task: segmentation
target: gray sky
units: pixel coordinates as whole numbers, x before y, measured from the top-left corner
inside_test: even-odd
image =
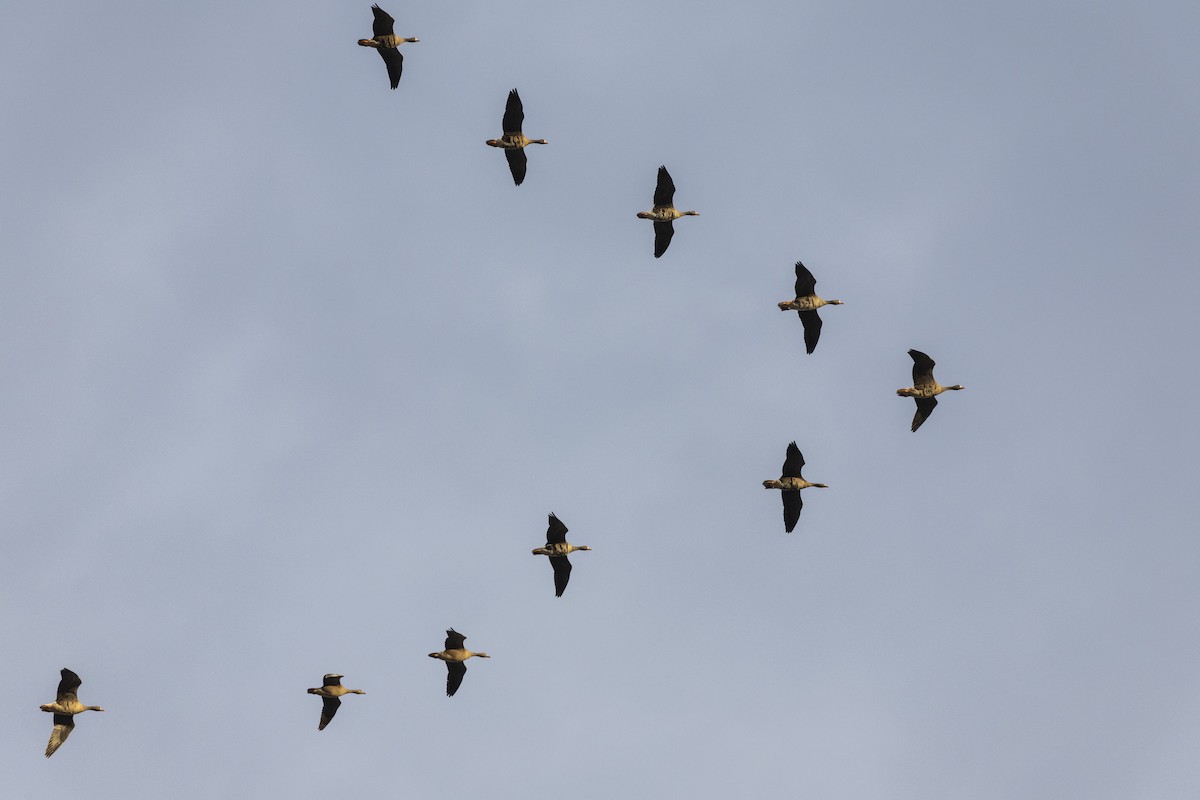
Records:
[[[858,799],[1194,798],[1200,784],[1200,592],[1195,479],[1200,217],[1199,5],[1107,2],[385,3],[409,44],[400,89],[389,91],[383,61],[354,41],[371,33],[369,2],[45,3],[11,7],[0,30],[1,165],[0,402],[0,633],[10,687],[0,695],[0,764],[7,793],[16,798],[423,797],[451,788],[505,798],[809,797]],[[799,320],[774,305],[790,297],[797,258],[844,307],[828,309],[818,351],[804,356]],[[42,759],[59,667],[82,675],[81,699],[109,710],[85,716],[53,760]],[[815,481],[795,534],[784,534],[779,495],[762,490],[795,439]],[[515,188],[494,138],[511,87],[525,102],[525,133],[551,142],[530,151],[527,181]],[[910,433],[910,347],[930,353],[942,383],[962,383],[917,434]],[[657,261],[646,221],[659,164],[671,169],[679,208],[696,209]],[[551,510],[587,545],[560,600],[540,546]],[[494,658],[472,663],[457,697],[444,698],[445,667],[427,658],[452,625]],[[331,670],[363,690],[318,734],[319,701],[303,692]]]

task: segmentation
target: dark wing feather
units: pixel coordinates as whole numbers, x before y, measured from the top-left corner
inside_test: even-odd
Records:
[[[932,413],[938,402],[934,396],[929,398],[914,398],[916,406],[916,411],[912,422],[911,431],[915,432]]]
[[[502,122],[503,131],[505,134],[512,133],[520,133],[522,129],[524,116],[523,111],[523,105],[516,88],[509,92],[507,100],[506,107]]]
[[[445,650],[463,649],[466,637],[453,629],[448,629],[445,644]]]
[[[802,322],[804,330],[804,339],[807,353],[810,354],[814,351],[819,339],[822,326],[822,321],[817,311],[813,310],[797,312]]]
[[[454,696],[462,682],[466,672],[466,667],[465,663],[459,662],[446,662],[448,672],[447,679],[446,692],[447,696]]]
[[[782,477],[801,477],[802,469],[805,464],[805,461],[794,440],[788,446],[784,465],[781,472]]]
[[[815,288],[816,280],[809,270],[799,260],[795,264],[796,281],[795,286],[795,296],[798,298],[808,296],[815,294]]]
[[[799,519],[803,504],[801,491],[781,491],[785,525],[785,531],[790,534],[795,527]]]
[[[381,47],[376,49],[384,61],[388,72],[391,88],[396,89],[401,78],[403,67],[403,55],[398,48],[389,48]]]
[[[674,233],[673,225],[673,221],[656,221],[653,225],[655,233],[655,238],[654,257],[658,258],[662,256],[668,248]]]
[[[393,35],[394,31],[394,19],[376,4],[372,6],[374,16],[373,27],[374,37],[387,36]]]
[[[334,697],[324,697],[322,710],[318,730],[323,730],[333,718],[341,704],[341,699]]]
[[[53,728],[45,752],[45,757],[48,758],[67,740],[74,727],[73,715],[65,715],[55,714],[53,717]]]
[[[336,686],[341,685],[340,676],[328,674],[323,677],[323,686]]]
[[[914,361],[912,373],[914,386],[918,386],[927,383],[932,382],[935,363],[929,356],[922,352],[911,349],[908,352]]]
[[[560,557],[551,557],[548,559],[553,567],[556,597],[560,597],[564,592],[570,577],[572,566],[566,556]]]
[[[565,543],[568,529],[552,512],[548,516],[549,521],[549,525],[546,536],[546,540],[548,544],[560,544]]]
[[[57,701],[61,702],[65,700],[77,700],[76,693],[81,683],[80,677],[70,669],[64,668],[60,670],[61,679],[57,691]]]
[[[518,148],[514,149],[505,149],[505,153],[508,163],[515,185],[521,185],[526,175],[527,161],[527,157],[523,148]]]
[[[675,189],[672,179],[665,166],[660,166],[657,176],[657,183],[653,202],[655,206],[672,206]]]

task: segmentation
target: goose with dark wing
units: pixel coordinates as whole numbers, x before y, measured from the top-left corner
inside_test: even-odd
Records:
[[[942,386],[934,379],[933,370],[936,364],[927,354],[911,348],[908,352],[914,362],[912,370],[913,387],[898,389],[896,395],[915,399],[916,411],[911,424],[911,431],[915,432],[931,414],[938,403],[936,397],[943,392],[953,390],[964,390],[964,386],[960,385]]]
[[[568,529],[554,514],[550,513],[545,545],[532,550],[532,554],[548,556],[554,575],[555,592],[558,597],[562,596],[570,577],[572,566],[569,561],[568,556],[571,552],[592,550],[589,546],[577,546],[569,544],[566,540]]]
[[[521,185],[526,175],[527,159],[524,149],[528,144],[548,144],[546,139],[530,139],[522,133],[524,115],[522,102],[515,87],[509,93],[502,122],[503,134],[501,138],[485,140],[487,145],[504,149],[508,163],[515,185]]]
[[[77,698],[77,692],[81,682],[80,677],[70,669],[62,668],[55,702],[41,705],[40,710],[53,714],[53,728],[45,752],[45,757],[49,758],[66,740],[74,728],[74,716],[85,711],[105,711],[103,707],[83,705]]]
[[[816,295],[815,290],[816,281],[814,275],[799,260],[795,264],[795,299],[777,303],[781,310],[796,310],[802,322],[807,354],[813,353],[820,337],[822,321],[816,310],[826,305],[838,305],[845,304],[840,300],[826,300]]]
[[[343,686],[341,682],[343,675],[330,673],[323,676],[323,683],[321,687],[309,688],[306,692],[322,697],[323,705],[318,727],[319,731],[324,729],[333,718],[341,704],[341,697],[350,693],[364,695],[365,691],[358,689],[350,689]]]
[[[403,43],[416,43],[421,41],[417,38],[399,37],[394,34],[394,18],[376,4],[372,8],[374,16],[372,39],[358,39],[358,45],[377,49],[385,64],[388,72],[391,88],[396,90],[403,70],[403,56],[398,47]]]
[[[805,461],[794,440],[788,446],[780,480],[763,480],[764,489],[781,489],[785,526],[785,531],[790,534],[797,524],[803,505],[801,490],[807,488],[828,488],[827,484],[810,482],[802,478],[802,471]]]
[[[665,253],[674,234],[673,221],[682,217],[699,215],[698,211],[681,211],[674,207],[673,201],[675,190],[673,181],[665,166],[659,166],[656,189],[654,194],[652,211],[637,212],[637,218],[653,221],[655,236],[654,257],[659,258]]]
[[[446,632],[445,647],[443,651],[427,654],[432,658],[444,661],[448,671],[446,689],[447,696],[454,696],[461,684],[466,671],[465,661],[473,657],[490,658],[489,654],[482,652],[472,652],[464,647],[466,637],[451,628]]]

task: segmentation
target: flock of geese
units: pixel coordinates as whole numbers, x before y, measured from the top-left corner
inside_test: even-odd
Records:
[[[78,674],[66,667],[60,670],[60,679],[55,702],[41,705],[40,710],[53,714],[53,727],[45,752],[47,759],[65,742],[74,727],[74,716],[85,711],[105,711],[103,707],[84,705],[78,699],[77,692],[82,682]],[[567,586],[572,568],[568,557],[572,552],[592,550],[590,546],[569,544],[566,539],[569,528],[553,513],[549,513],[545,545],[532,550],[532,554],[547,556],[553,569],[555,596],[561,597]],[[465,662],[471,658],[491,658],[486,652],[474,652],[465,647],[466,636],[452,629],[447,630],[443,650],[430,653],[428,657],[443,661],[447,667],[446,696],[454,696],[462,684],[467,669]],[[347,688],[340,682],[344,675],[336,673],[324,674],[321,686],[307,689],[307,693],[322,697],[322,707],[317,730],[324,730],[338,711],[343,696],[350,694],[365,694],[364,690]]]
[[[806,353],[812,354],[818,343],[823,323],[817,310],[828,305],[843,305],[841,300],[820,298],[816,293],[816,278],[799,260],[795,264],[794,299],[778,302],[779,310],[796,310],[802,323]],[[519,94],[515,88],[508,93],[500,138],[486,140],[487,145],[504,150],[515,186],[523,183],[527,169],[526,147],[531,144],[547,144],[546,139],[530,139],[523,133],[524,111]],[[55,702],[41,705],[40,710],[53,714],[53,728],[44,754],[48,759],[66,740],[74,728],[74,717],[85,711],[104,711],[103,707],[83,705],[76,696],[82,681],[71,669],[62,668]],[[788,445],[780,478],[762,481],[764,488],[781,490],[785,531],[790,534],[797,525],[803,505],[801,490],[808,488],[829,488],[826,484],[806,481],[801,474],[806,461],[795,441]],[[652,221],[654,230],[654,258],[660,258],[667,250],[674,234],[673,221],[686,216],[699,216],[696,210],[681,211],[674,206],[675,185],[665,166],[659,166],[651,211],[639,211],[636,217]],[[911,348],[913,386],[897,390],[897,396],[913,398],[917,408],[910,427],[914,433],[928,418],[938,403],[937,396],[947,391],[964,389],[962,385],[942,386],[933,376],[934,360],[923,352]],[[398,45],[419,42],[419,38],[395,36],[393,18],[376,4],[372,6],[374,17],[372,38],[358,40],[358,45],[377,49],[386,67],[392,90],[396,89],[401,78],[404,60]],[[533,549],[531,554],[547,556],[552,568],[556,598],[563,595],[573,569],[568,557],[571,552],[592,550],[587,546],[576,546],[566,542],[567,527],[551,512],[544,546]],[[452,628],[446,631],[444,649],[427,655],[445,663],[447,669],[446,696],[454,696],[462,684],[469,658],[491,658],[486,652],[474,652],[464,647],[466,637]],[[366,693],[362,690],[346,688],[339,673],[324,674],[321,687],[308,688],[307,692],[323,698],[318,730],[322,730],[330,723],[340,707],[343,695]]]

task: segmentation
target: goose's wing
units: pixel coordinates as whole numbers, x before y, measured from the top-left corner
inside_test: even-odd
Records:
[[[389,75],[391,89],[396,90],[401,77],[403,68],[403,56],[399,48],[378,47],[377,50],[384,61]]]
[[[916,350],[910,349],[908,352],[914,361],[912,372],[914,386],[920,386],[929,384],[933,382],[933,368],[936,366],[934,360],[924,353]]]
[[[818,342],[823,322],[816,311],[812,309],[807,311],[797,311],[803,325],[806,351],[809,354],[813,353]]]
[[[657,175],[657,183],[653,199],[654,206],[673,206],[673,198],[675,191],[675,187],[671,178],[665,166],[660,166]]]
[[[463,649],[466,637],[453,629],[448,629],[445,641],[445,650]]]
[[[74,727],[73,715],[61,714],[53,714],[53,721],[54,725],[45,751],[45,757],[49,758],[67,739]]]
[[[318,730],[323,730],[333,718],[341,704],[341,699],[334,697],[323,697],[323,705],[319,723]]]
[[[447,696],[454,696],[462,682],[466,672],[466,665],[462,662],[445,662],[448,670],[447,677],[446,692]]]
[[[802,493],[798,491],[781,491],[782,498],[785,526],[786,533],[791,533],[797,524],[803,506]]]
[[[915,432],[932,413],[938,402],[935,396],[927,398],[914,398],[916,406],[916,411],[912,422],[911,431]]]
[[[653,224],[655,235],[654,257],[658,258],[662,256],[668,248],[674,233],[673,225],[673,221],[655,221]]]
[[[515,185],[521,185],[526,175],[527,161],[527,157],[523,148],[505,149],[504,150]]]
[[[326,674],[323,678],[323,686],[325,687],[342,685],[340,680],[342,676],[338,674]]]
[[[549,521],[549,525],[546,536],[546,540],[548,544],[561,544],[566,542],[566,535],[569,529],[551,512],[548,517]]]
[[[61,679],[57,691],[57,702],[61,703],[64,701],[77,701],[77,691],[81,683],[80,677],[70,669],[64,668],[60,670]]]
[[[524,114],[523,113],[523,104],[515,87],[508,95],[505,111],[502,122],[503,131],[505,134],[512,133],[520,133],[522,130]]]
[[[561,597],[568,583],[572,568],[571,564],[566,556],[560,557],[551,557],[548,559],[553,567],[556,597]]]
[[[816,280],[809,270],[799,260],[795,264],[796,281],[795,286],[795,296],[798,298],[815,294],[815,288]]]
[[[805,464],[805,461],[794,440],[788,446],[784,465],[781,472],[782,477],[801,477],[802,469]]]
[[[383,10],[376,3],[372,7],[374,16],[373,27],[373,33],[374,37],[389,36],[394,34],[394,21],[393,17]]]

